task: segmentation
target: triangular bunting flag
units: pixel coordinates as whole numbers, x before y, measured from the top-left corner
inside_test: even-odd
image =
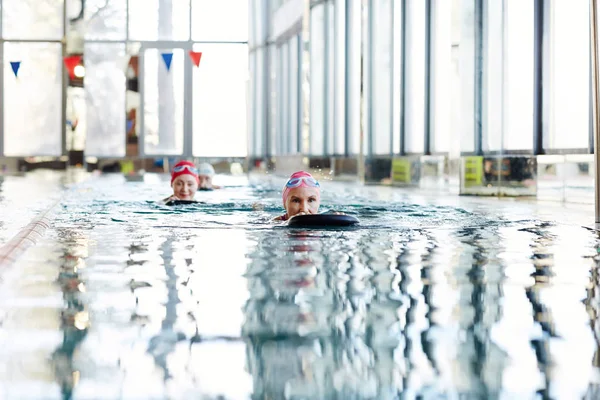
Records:
[[[171,63],[172,61],[173,53],[161,53],[163,59],[167,68],[167,70],[170,70]]]
[[[10,62],[11,67],[13,72],[16,78],[17,76],[18,78],[18,72],[20,67],[21,61],[12,61],[14,62]]]
[[[69,56],[64,58],[64,62],[68,72],[71,79],[75,79],[75,71],[74,73],[75,68],[80,62],[82,57],[79,55],[75,55],[73,56]]]
[[[191,58],[195,66],[198,67],[202,56],[202,52],[199,52],[189,51],[190,58]]]

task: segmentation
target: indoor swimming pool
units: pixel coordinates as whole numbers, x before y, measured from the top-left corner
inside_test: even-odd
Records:
[[[169,195],[169,175],[146,174],[141,181],[113,173],[75,181],[57,173],[44,180],[45,198],[23,199],[32,177],[6,177],[2,183],[1,245],[38,212],[58,201],[52,221],[43,238],[0,274],[0,399],[592,399],[600,397],[600,339],[598,277],[600,236],[575,218],[552,219],[552,212],[533,203],[425,195],[405,190],[322,180],[322,207],[354,215],[362,221],[358,227],[334,229],[295,229],[269,224],[269,219],[281,213],[281,176],[216,176],[225,189],[195,194],[200,204],[170,207],[155,202]]]

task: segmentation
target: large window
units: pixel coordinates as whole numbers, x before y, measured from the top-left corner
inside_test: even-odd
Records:
[[[335,55],[333,65],[334,71],[333,81],[335,82],[334,105],[334,124],[335,128],[333,133],[335,145],[332,153],[339,155],[345,154],[346,140],[346,77],[348,72],[346,69],[346,35],[345,31],[346,27],[346,0],[336,0],[334,8],[335,17],[334,22],[334,39],[333,43]]]
[[[326,3],[326,20],[325,41],[326,45],[325,62],[325,84],[326,88],[325,111],[326,124],[325,133],[327,139],[326,154],[331,155],[336,154],[336,147],[338,143],[338,139],[335,134],[335,87],[336,83],[335,74],[335,12],[333,3]]]
[[[289,55],[290,59],[289,76],[289,119],[288,121],[290,134],[289,151],[296,154],[299,150],[299,137],[301,129],[300,124],[301,119],[299,107],[301,103],[300,94],[300,73],[301,69],[300,60],[300,36],[296,35],[289,40]]]
[[[325,4],[319,4],[311,9],[310,20],[310,126],[310,154],[316,156],[324,155],[325,117],[324,109],[325,93],[325,24]]]
[[[192,40],[197,41],[217,41],[240,42],[248,40],[249,24],[248,11],[248,0],[192,0],[192,19],[193,23],[191,29]],[[263,3],[257,0],[256,4]]]
[[[426,12],[425,1],[419,0],[406,0],[406,60],[406,77],[405,88],[406,92],[405,115],[405,152],[410,153],[415,153],[419,154],[424,152],[425,124],[425,79],[426,43],[425,39],[426,31]]]
[[[475,151],[475,138],[477,132],[475,122],[478,117],[476,107],[477,103],[476,88],[477,88],[476,81],[477,76],[475,63],[476,57],[476,47],[477,31],[475,14],[476,14],[475,0],[466,0],[461,3],[461,11],[464,15],[462,21],[461,28],[459,52],[459,64],[460,86],[461,88],[460,97],[459,128],[461,133],[460,138],[460,148],[461,152],[471,153]]]
[[[589,125],[590,121],[589,108],[590,79],[589,66],[590,61],[589,24],[589,6],[587,1],[554,0],[550,3],[551,9],[550,30],[550,60],[551,64],[550,73],[550,87],[545,94],[550,97],[550,107],[547,114],[549,124],[548,135],[544,137],[544,146],[549,152],[553,149],[587,149],[589,145]]]
[[[0,155],[13,156],[57,156],[63,153],[63,115],[65,111],[63,104],[63,65],[62,60],[63,46],[61,42],[64,33],[63,0],[47,0],[40,7],[38,1],[30,0],[2,0],[1,27],[0,35],[4,41],[0,48],[0,58],[4,65],[0,86]]]
[[[504,61],[505,69],[503,78],[504,84],[504,130],[502,150],[506,151],[517,150],[533,150],[533,111],[534,107],[533,98],[533,53],[534,33],[533,28],[534,14],[533,1],[513,0],[505,0],[505,46]]]
[[[360,139],[362,130],[361,121],[361,103],[363,95],[362,69],[363,61],[361,47],[362,35],[361,0],[349,0],[346,4],[348,7],[347,13],[349,26],[347,27],[348,41],[348,68],[346,71],[348,84],[346,87],[347,92],[345,96],[347,103],[347,117],[348,151],[351,156],[360,153]]]
[[[371,25],[372,38],[370,43],[372,60],[371,83],[371,127],[370,138],[372,142],[371,149],[373,155],[389,155],[391,151],[392,111],[392,65],[393,61],[392,50],[392,0],[376,0],[371,2]]]
[[[482,107],[482,151],[499,151],[502,147],[502,140],[504,129],[504,109],[503,105],[504,85],[504,29],[503,20],[504,11],[503,0],[488,3],[486,8],[484,33],[486,46],[484,50],[483,79],[482,84],[483,88]]]
[[[5,42],[3,58],[7,62],[20,62],[20,67],[17,78],[9,65],[4,67],[4,85],[2,89],[4,118],[3,132],[4,136],[4,156],[26,156],[35,155],[56,156],[61,154],[62,150],[61,142],[62,134],[62,78],[61,45],[57,43],[39,43]]]
[[[213,157],[242,157],[247,155],[246,138],[246,109],[246,91],[248,76],[248,48],[246,44],[194,44],[194,51],[203,52],[202,68],[193,68],[193,113],[194,156]]]
[[[452,99],[454,95],[452,81],[452,24],[454,11],[452,1],[436,1],[431,3],[432,8],[431,19],[432,30],[431,35],[431,78],[430,117],[431,153],[449,152],[450,148],[451,138],[454,132],[452,121]]]

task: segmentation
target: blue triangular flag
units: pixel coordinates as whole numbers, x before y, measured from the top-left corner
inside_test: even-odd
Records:
[[[170,70],[171,63],[172,61],[173,53],[163,53],[161,54],[167,68],[167,70]]]
[[[18,72],[20,67],[21,61],[12,61],[14,62],[10,62],[12,70],[16,78],[17,76],[18,78]]]

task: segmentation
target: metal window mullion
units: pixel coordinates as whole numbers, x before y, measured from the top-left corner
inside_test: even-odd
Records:
[[[270,126],[271,128],[270,113],[271,100],[270,91],[270,54],[272,47],[268,45],[268,29],[264,28],[263,36],[261,38],[261,43],[267,44],[263,57],[263,86],[262,84],[263,95],[265,102],[264,107],[262,107],[263,117],[264,122],[263,126],[264,142],[263,140],[264,157],[267,158],[271,156],[271,149]],[[262,27],[270,27],[269,8],[267,2],[259,2],[262,6]]]
[[[594,87],[595,89],[594,73],[598,72],[594,70],[596,60],[594,60],[595,52],[594,48],[590,47],[589,71],[589,83],[590,81],[589,90],[589,136],[588,149],[590,154],[595,154],[595,125],[594,127],[595,119],[595,107],[594,103],[595,99]],[[592,36],[596,34],[597,26],[592,26],[596,20],[597,16],[593,15],[590,15],[589,26],[590,46],[594,45],[596,39]],[[596,3],[591,3],[595,0],[590,0],[590,13],[592,13],[597,5]],[[596,165],[596,171],[600,170]],[[596,197],[598,200],[599,196]],[[599,217],[597,216],[597,221]]]
[[[339,101],[337,94],[337,81],[336,77],[340,67],[340,63],[337,46],[338,46],[339,26],[339,20],[338,16],[339,12],[338,4],[343,0],[337,1],[333,0],[333,39],[333,74],[330,75],[334,82],[333,87],[333,100],[332,104],[333,108],[333,125],[332,123],[334,137],[333,144],[333,150],[332,155],[337,154],[337,143],[342,138],[338,138],[338,120],[337,116],[339,111],[338,105]]]
[[[550,12],[551,2],[540,0],[534,0],[534,100],[533,155],[544,154],[544,133],[549,125],[549,115],[547,107],[549,104],[551,91],[544,91],[545,83],[551,84],[546,79],[550,70],[549,47]]]
[[[323,71],[323,139],[323,155],[326,156],[329,154],[329,136],[332,132],[328,132],[328,124],[330,116],[329,113],[329,84],[328,80],[329,76],[328,74],[329,68],[329,48],[330,44],[329,35],[329,9],[328,4],[323,4],[323,37],[322,39],[324,43],[323,50],[323,64],[321,67]]]
[[[394,28],[395,2],[392,0],[390,3],[390,41],[389,45],[390,63],[390,74],[389,78],[390,86],[390,99],[389,97],[390,106],[389,125],[390,123],[389,132],[389,152],[390,156],[393,156],[394,150],[394,118],[395,106],[394,89],[395,51],[395,43],[397,39],[394,35]]]
[[[2,0],[0,0],[0,156],[4,156],[4,141],[5,137],[4,122],[4,106],[5,102],[4,79],[4,66],[5,62],[4,57],[4,50],[3,27],[3,13]]]
[[[292,60],[292,39],[288,39],[288,45],[286,49],[286,56],[288,60],[287,67],[287,79],[286,83],[287,87],[287,113],[288,115],[286,123],[287,137],[287,149],[288,153],[292,154],[296,153],[293,148],[293,131],[292,120],[291,116],[294,111],[292,109],[292,84],[293,70],[291,62]]]
[[[597,0],[590,0],[590,48],[592,76],[592,80],[591,84],[592,88],[592,116],[594,139],[594,161],[596,173],[595,174],[595,223],[597,228],[600,221],[600,172],[600,155],[598,149],[600,144],[599,95],[599,73],[598,40],[598,29]]]
[[[434,46],[433,41],[435,36],[432,34],[432,30],[435,29],[435,23],[432,23],[434,7],[431,0],[425,0],[425,60],[424,101],[424,145],[423,154],[427,155],[431,155],[431,150],[432,126],[431,122],[432,112],[432,100],[434,96],[432,92],[433,88],[431,75],[434,71],[434,67],[432,66]]]
[[[353,51],[350,29],[352,18],[352,13],[356,11],[351,9],[352,5],[352,0],[344,0],[345,7],[344,12],[345,12],[344,35],[345,35],[344,42],[345,49],[344,56],[344,63],[345,73],[344,82],[345,86],[344,97],[344,150],[344,156],[348,158],[350,153],[351,127],[351,95],[354,95],[352,89],[352,82],[351,78],[354,73],[354,67],[351,62]]]
[[[373,31],[373,24],[374,20],[373,15],[373,5],[375,0],[369,0],[368,6],[367,31],[367,43],[368,49],[367,53],[368,73],[367,83],[368,81],[367,92],[367,124],[368,128],[367,143],[367,156],[372,156],[374,152],[374,132],[373,107],[374,103],[373,94],[373,88],[374,84],[373,79],[374,76],[373,71],[374,60],[373,59],[374,54],[373,47],[373,40],[374,36]]]
[[[193,80],[194,76],[191,62],[184,62],[184,94],[183,92],[184,100],[184,122],[183,155],[186,157],[193,157],[194,130],[193,129],[193,103],[194,99],[193,94]],[[187,52],[194,49],[191,43],[189,45],[182,48]]]
[[[69,76],[63,61],[67,54],[66,41],[67,31],[67,1],[63,1],[63,28],[61,44],[61,50],[62,58],[61,63],[63,75],[62,76],[61,101],[61,108],[62,112],[61,119],[61,149],[60,151],[63,156],[67,154],[67,148],[66,144],[67,138],[66,133],[66,118],[67,96],[67,90],[69,82]]]
[[[400,119],[399,123],[400,145],[400,155],[402,156],[406,155],[406,107],[408,94],[406,89],[407,75],[406,48],[407,41],[406,14],[406,0],[401,0],[401,60],[400,83]]]
[[[296,151],[299,153],[303,153],[302,142],[303,120],[303,94],[302,90],[303,68],[303,47],[304,49],[302,33],[298,33],[298,46],[297,50],[298,54],[297,85],[297,111],[298,113],[296,139]]]
[[[193,0],[189,0],[189,14],[188,18],[189,28],[188,35],[188,39],[190,42],[193,41],[192,33],[193,21],[193,10],[195,5],[195,1]]]
[[[474,70],[474,133],[474,153],[478,155],[483,155],[483,130],[482,132],[483,123],[482,119],[483,113],[483,84],[484,64],[483,60],[484,52],[484,41],[485,43],[484,27],[488,24],[484,24],[484,20],[485,16],[484,11],[485,0],[475,0],[474,31],[474,61],[475,65]]]
[[[507,73],[510,60],[508,49],[508,0],[502,0],[502,57],[502,65],[501,80],[502,84],[501,91],[501,123],[502,127],[501,132],[501,137],[500,154],[504,153],[505,145],[505,130],[507,126],[507,118],[509,118],[508,111],[508,105],[509,101],[508,96],[508,90]],[[501,175],[498,175],[498,180],[501,181]]]
[[[251,78],[253,83],[252,88],[252,112],[251,116],[252,120],[251,122],[252,126],[252,156],[256,157],[260,154],[260,150],[258,147],[259,142],[258,137],[260,133],[257,130],[258,120],[259,116],[259,112],[257,107],[262,107],[262,101],[259,101],[259,91],[260,89],[257,84],[258,80],[257,78],[260,71],[258,71],[258,57],[262,55],[262,51],[255,51],[254,56],[252,61],[254,65],[253,72]]]
[[[125,9],[126,7],[125,18],[125,22],[126,26],[125,33],[126,47],[126,51],[128,51],[127,45],[129,42],[130,34],[129,29],[130,21],[129,4],[129,0],[126,0]]]
[[[138,155],[142,158],[145,154],[145,119],[144,115],[145,105],[145,70],[144,65],[145,61],[145,52],[146,48],[142,45],[139,50],[138,57],[138,90],[140,102],[139,104],[140,116],[140,133],[138,137]]]
[[[283,46],[276,47],[276,66],[277,70],[275,79],[277,88],[276,99],[276,121],[278,129],[275,133],[276,141],[277,155],[285,155],[285,144],[284,120],[285,100],[283,97]]]

